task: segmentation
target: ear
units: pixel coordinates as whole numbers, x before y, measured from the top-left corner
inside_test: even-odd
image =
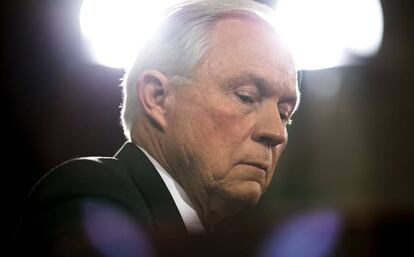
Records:
[[[136,88],[137,95],[142,105],[143,109],[146,114],[150,119],[150,121],[163,130],[167,127],[167,121],[166,114],[169,107],[170,100],[169,102],[171,88],[168,77],[159,71],[151,69],[152,70],[146,70],[142,72],[138,81]]]

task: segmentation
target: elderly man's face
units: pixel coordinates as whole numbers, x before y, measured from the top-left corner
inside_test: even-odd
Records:
[[[227,208],[237,209],[257,203],[264,190],[268,187],[278,160],[287,142],[286,124],[294,109],[297,99],[294,64],[288,51],[283,48],[276,35],[265,25],[252,18],[229,17],[217,22],[212,29],[210,48],[202,62],[196,69],[188,85],[174,87],[176,96],[171,113],[167,113],[169,119],[166,145],[170,153],[169,159],[177,179],[189,194],[193,201],[213,211],[219,212]]]

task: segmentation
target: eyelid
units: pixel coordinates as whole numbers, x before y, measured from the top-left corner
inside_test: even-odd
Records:
[[[260,95],[259,90],[255,87],[248,86],[242,87],[244,86],[236,88],[235,93],[238,97],[242,96],[249,97],[251,98],[253,103],[255,103],[259,101],[260,99]]]
[[[285,116],[280,118],[283,120],[284,120],[285,123],[286,121],[286,125],[291,125],[292,123],[293,122],[291,113],[287,110],[286,110],[283,108],[279,109],[279,112],[280,116]]]
[[[286,125],[284,126],[288,126],[292,124],[293,120],[288,116],[284,117],[281,117],[282,122]]]
[[[258,97],[258,93],[257,92],[253,92],[249,90],[237,90],[236,93],[239,94],[247,95],[251,96]]]

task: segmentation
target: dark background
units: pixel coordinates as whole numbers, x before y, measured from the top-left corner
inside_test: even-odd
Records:
[[[344,223],[337,249],[358,256],[392,256],[400,251],[412,250],[408,242],[413,233],[414,209],[413,131],[414,61],[414,6],[411,0],[381,0],[384,16],[384,39],[378,55],[365,61],[363,65],[304,72],[301,106],[290,129],[289,145],[276,174],[272,185],[254,214],[259,222],[243,217],[246,227],[266,223],[255,231],[266,231],[292,216],[311,211],[330,209],[343,219]],[[88,53],[82,43],[78,22],[80,0],[43,0],[39,1],[16,1],[3,5],[2,68],[3,141],[2,187],[4,199],[2,211],[6,217],[4,227],[8,235],[12,234],[22,211],[27,195],[37,179],[55,165],[70,158],[91,155],[112,155],[125,142],[119,122],[120,89],[118,85],[124,71],[99,66],[90,62]]]

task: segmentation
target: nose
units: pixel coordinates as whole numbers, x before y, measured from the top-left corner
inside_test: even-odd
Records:
[[[262,105],[262,110],[258,113],[258,117],[257,122],[252,135],[253,140],[266,146],[272,148],[282,144],[286,144],[287,140],[287,132],[286,127],[280,116],[277,106],[274,104],[269,103],[267,106]]]

